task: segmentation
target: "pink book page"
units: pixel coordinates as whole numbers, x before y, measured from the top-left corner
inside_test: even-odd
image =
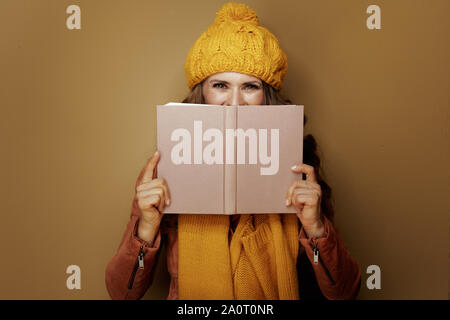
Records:
[[[216,164],[212,165],[195,163],[200,158],[195,159],[195,149],[203,148],[209,143],[194,139],[195,134],[200,132],[200,126],[197,124],[197,133],[194,128],[194,121],[202,121],[201,129],[203,133],[210,128],[215,128],[223,131],[223,106],[179,104],[177,105],[157,105],[157,147],[161,154],[158,166],[158,177],[165,179],[171,194],[171,204],[165,207],[164,212],[169,214],[176,213],[222,214],[224,210],[224,172],[223,165]],[[191,154],[190,158],[191,164],[182,163],[178,164],[174,163],[184,158],[183,152],[175,152],[172,157],[173,148],[181,142],[188,141],[180,136],[187,131],[191,134]],[[177,141],[172,141],[172,136]]]
[[[303,138],[303,106],[289,105],[271,106],[239,106],[237,116],[237,126],[249,134],[245,138],[245,164],[237,164],[236,211],[241,214],[248,213],[256,214],[261,213],[296,213],[294,206],[286,207],[285,202],[287,192],[292,182],[301,179],[300,175],[293,173],[290,168],[295,164],[302,162]],[[258,140],[258,143],[251,143],[251,135],[253,140]],[[253,159],[249,158],[253,153]]]

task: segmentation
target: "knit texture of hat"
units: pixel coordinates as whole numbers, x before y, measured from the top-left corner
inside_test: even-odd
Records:
[[[277,90],[281,89],[283,80],[287,70],[287,57],[279,45],[277,38],[268,30],[260,25],[256,12],[245,5],[232,2],[227,2],[216,14],[215,21],[195,42],[188,54],[185,65],[185,71],[188,86],[190,89],[211,75],[221,72],[237,72],[254,76],[266,82]]]

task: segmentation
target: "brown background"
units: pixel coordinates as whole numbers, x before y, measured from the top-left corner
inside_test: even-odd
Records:
[[[109,299],[104,282],[105,267],[117,248],[128,220],[137,174],[155,150],[156,140],[155,118],[157,104],[180,100],[188,93],[183,68],[187,51],[200,34],[213,22],[215,13],[225,1],[105,1],[44,1],[2,0],[0,6],[0,62],[1,148],[0,299]],[[257,12],[262,23],[277,36],[289,59],[289,68],[283,93],[298,104],[304,104],[309,121],[305,129],[318,139],[328,183],[333,187],[336,210],[336,223],[350,251],[360,264],[362,275],[361,299],[447,299],[448,295],[450,186],[449,101],[449,23],[450,2],[446,0],[377,1],[282,1],[245,1]],[[165,260],[161,259],[153,286],[144,298],[165,299],[168,290]],[[66,29],[66,6],[77,3],[81,8],[82,30]],[[81,290],[67,290],[65,269],[73,263],[81,267]],[[371,3],[381,6],[381,30],[367,30],[366,9]],[[381,290],[368,290],[366,269],[371,263],[381,267]]]

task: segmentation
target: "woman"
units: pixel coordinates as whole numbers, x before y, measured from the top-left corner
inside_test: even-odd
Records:
[[[150,158],[140,174],[136,183],[136,193],[132,207],[131,218],[116,254],[109,263],[106,270],[106,284],[111,297],[115,299],[139,299],[144,295],[152,281],[155,262],[162,242],[167,243],[167,260],[171,281],[168,299],[305,299],[310,298],[349,299],[357,297],[360,285],[360,271],[358,265],[346,249],[333,223],[333,209],[331,203],[331,190],[320,175],[320,160],[316,153],[316,142],[310,134],[304,140],[304,161],[290,169],[299,174],[299,179],[286,188],[286,206],[294,205],[298,214],[251,214],[230,216],[214,215],[164,215],[164,207],[170,204],[170,188],[162,177],[157,178],[157,166],[160,156],[158,152]],[[185,69],[191,94],[182,102],[222,105],[237,105],[290,104],[290,100],[285,100],[278,94],[287,68],[287,59],[273,34],[259,25],[256,13],[244,5],[230,2],[224,5],[217,14],[215,21],[195,43],[188,54]],[[306,175],[306,180],[302,180],[302,174]]]

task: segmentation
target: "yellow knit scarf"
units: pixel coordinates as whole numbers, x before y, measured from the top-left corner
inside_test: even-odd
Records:
[[[240,216],[239,222],[230,244],[229,238],[230,217],[222,215],[178,215],[178,291],[180,300],[194,299],[205,300],[213,300],[217,299],[230,300],[234,299],[243,300],[277,299],[286,300],[299,298],[296,265],[298,250],[298,218],[292,214],[245,214]]]

